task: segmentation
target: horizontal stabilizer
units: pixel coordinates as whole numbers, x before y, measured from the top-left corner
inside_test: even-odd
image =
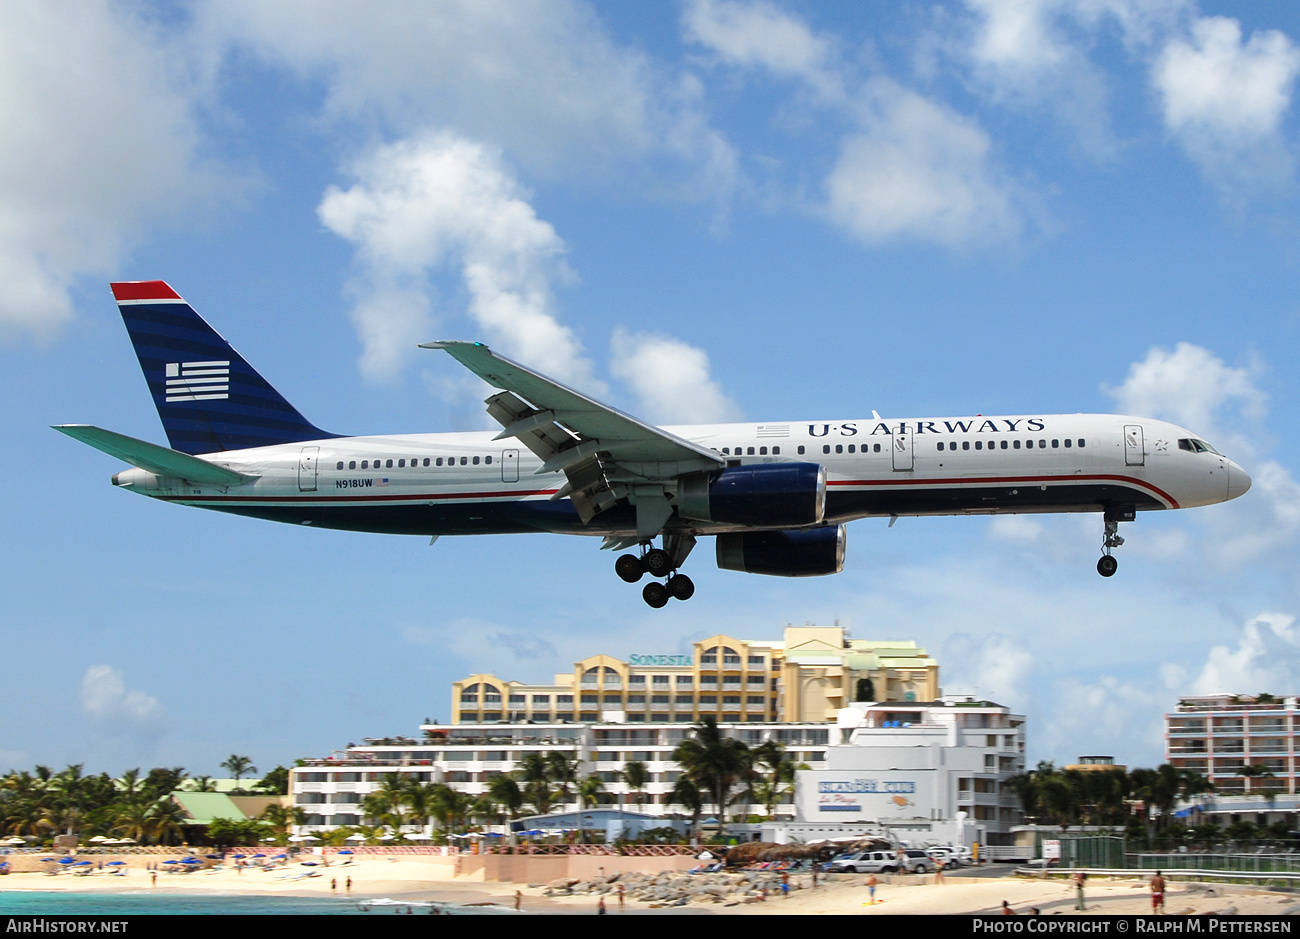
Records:
[[[53,425],[54,429],[101,451],[152,473],[222,486],[236,485],[257,477],[239,473],[188,454],[90,425]]]

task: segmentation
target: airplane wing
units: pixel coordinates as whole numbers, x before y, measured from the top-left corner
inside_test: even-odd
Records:
[[[503,393],[487,398],[488,413],[504,427],[497,439],[515,437],[543,461],[538,474],[563,470],[569,482],[552,498],[570,497],[584,522],[625,498],[636,506],[638,537],[647,538],[657,535],[673,512],[668,498],[680,475],[721,469],[726,463],[717,452],[674,435],[576,391],[497,354],[479,342],[449,341],[422,344],[420,348],[441,349]]]
[[[240,473],[214,464],[195,456],[90,425],[53,425],[53,429],[144,470],[163,476],[169,476],[221,486],[237,485],[255,477]]]

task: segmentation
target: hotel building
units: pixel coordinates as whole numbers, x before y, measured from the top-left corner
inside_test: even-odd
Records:
[[[1297,752],[1297,734],[1300,730],[1300,712],[1296,697],[1276,699],[1268,695],[1257,696],[1217,694],[1182,698],[1174,712],[1165,715],[1166,741],[1165,761],[1176,767],[1197,772],[1209,778],[1219,795],[1244,794],[1266,790],[1279,793],[1296,794]],[[1260,767],[1272,777],[1243,776],[1242,772],[1248,766]]]

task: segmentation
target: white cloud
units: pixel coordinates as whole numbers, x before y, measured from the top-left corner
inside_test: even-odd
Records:
[[[1020,639],[1006,634],[994,632],[977,635],[957,633],[948,637],[944,645],[944,692],[948,694],[969,693],[1004,705],[1016,710],[1024,710],[1029,700],[1027,692],[1035,658]]]
[[[619,327],[613,334],[611,372],[632,388],[639,400],[638,416],[657,423],[710,423],[737,420],[741,417],[740,409],[723,391],[711,374],[706,352],[675,338],[647,333],[633,333]]]
[[[734,0],[691,0],[684,10],[683,25],[687,40],[707,47],[727,64],[740,67],[763,67],[780,76],[800,79],[818,91],[829,96],[838,96],[842,93],[839,80],[832,65],[836,43],[828,37],[817,34],[803,21],[766,2],[741,3]]]
[[[1212,647],[1198,675],[1191,682],[1189,691],[1199,694],[1227,693],[1252,694],[1268,691],[1275,693],[1289,693],[1294,690],[1300,672],[1300,630],[1295,629],[1295,617],[1266,611],[1244,625],[1237,647],[1233,649],[1223,645]]]
[[[1267,397],[1256,385],[1257,367],[1231,367],[1205,348],[1181,341],[1172,351],[1153,346],[1143,361],[1133,363],[1124,382],[1115,389],[1103,384],[1103,390],[1114,398],[1122,413],[1166,419],[1206,436],[1215,435],[1226,410],[1256,421],[1263,416]]]
[[[1053,706],[1042,732],[1047,746],[1053,753],[1078,755],[1093,754],[1114,755],[1118,744],[1143,763],[1154,763],[1160,759],[1163,737],[1163,712],[1170,704],[1165,698],[1135,684],[1104,675],[1092,684],[1069,678],[1056,683],[1052,694]]]
[[[157,699],[143,692],[128,690],[121,671],[105,664],[88,667],[81,684],[80,695],[83,710],[93,717],[116,723],[153,724],[162,718],[163,710]]]
[[[361,369],[373,379],[394,373],[419,341],[430,339],[429,273],[445,264],[458,266],[469,301],[469,312],[489,343],[545,373],[592,391],[601,389],[575,335],[552,315],[551,280],[566,276],[563,242],[549,223],[539,219],[497,151],[454,134],[426,134],[371,150],[352,166],[357,183],[346,190],[330,187],[317,210],[327,228],[356,245],[359,274],[350,287],[357,300],[353,315],[364,346]]]
[[[250,0],[207,5],[200,14],[209,35],[327,86],[326,113],[332,119],[380,126],[394,136],[409,136],[431,126],[454,127],[470,138],[493,141],[532,174],[564,176],[606,171],[623,160],[662,156],[688,163],[704,159],[708,173],[716,172],[714,147],[721,139],[700,117],[692,97],[680,93],[679,81],[636,50],[614,42],[588,4],[577,0],[393,0],[375,8],[344,0],[288,0],[271,4]]]
[[[1268,185],[1289,178],[1292,160],[1280,135],[1280,123],[1290,107],[1293,86],[1300,69],[1300,51],[1286,35],[1276,30],[1257,31],[1244,44],[1240,22],[1226,17],[1202,17],[1192,23],[1190,39],[1171,39],[1152,67],[1152,81],[1162,101],[1165,125],[1212,180],[1229,191]]]
[[[845,137],[838,160],[827,181],[827,216],[852,234],[872,244],[898,239],[930,241],[956,246],[1015,236],[1022,226],[1016,191],[995,168],[988,134],[976,123],[927,98],[884,81],[874,83],[871,106],[864,110],[863,130]]]
[[[198,91],[177,69],[179,57],[167,48],[153,27],[132,13],[132,7],[98,0],[71,5],[23,2],[0,4],[0,124],[4,129],[4,146],[0,148],[0,278],[6,285],[0,301],[0,330],[49,337],[71,317],[70,284],[83,274],[107,275],[150,226],[199,201],[217,185],[217,175],[196,159],[199,136],[191,110]]]

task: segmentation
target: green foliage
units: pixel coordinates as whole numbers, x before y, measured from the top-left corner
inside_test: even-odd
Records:
[[[278,766],[269,772],[256,784],[256,788],[269,793],[283,796],[288,794],[289,780],[289,769],[283,766]]]
[[[208,827],[208,837],[212,844],[219,847],[244,846],[258,845],[263,839],[272,836],[272,826],[255,820],[214,819]]]

